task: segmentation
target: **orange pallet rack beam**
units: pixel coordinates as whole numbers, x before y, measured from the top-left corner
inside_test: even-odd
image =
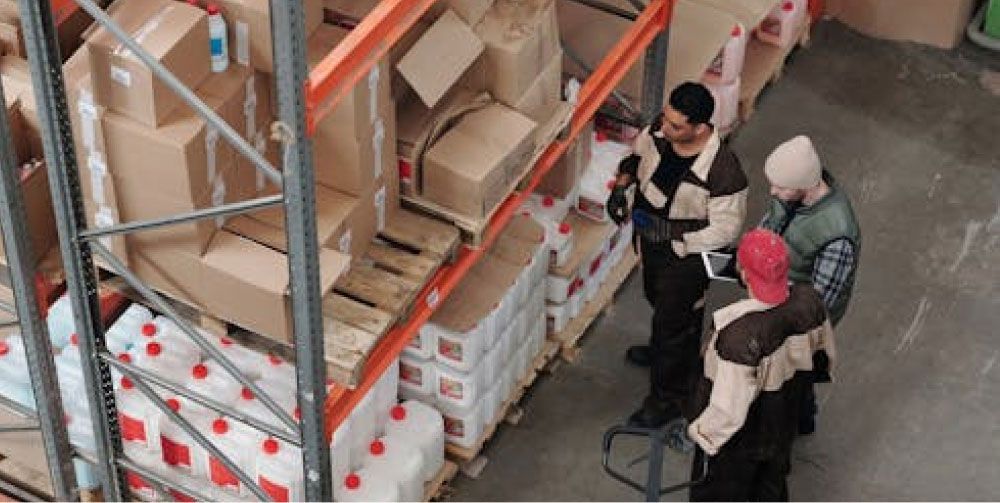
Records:
[[[370,356],[359,384],[354,390],[338,390],[330,394],[326,403],[328,437],[335,430],[409,343],[417,332],[489,248],[523,202],[569,146],[654,38],[669,25],[675,0],[652,0],[582,86],[567,138],[554,141],[533,167],[533,174],[523,191],[511,194],[490,221],[480,247],[463,246],[455,262],[442,268],[423,289],[409,319],[386,334]],[[432,4],[434,0],[383,0],[342,43],[313,70],[307,83],[307,111],[310,128],[336,105],[339,101]]]
[[[76,12],[79,7],[74,0],[50,0],[51,8],[56,26],[62,25],[70,16]]]

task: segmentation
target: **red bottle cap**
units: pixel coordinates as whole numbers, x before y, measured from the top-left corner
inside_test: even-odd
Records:
[[[279,445],[277,441],[273,438],[269,438],[263,441],[262,448],[265,454],[272,455],[277,454],[279,450]]]
[[[385,447],[384,443],[380,440],[374,440],[370,445],[370,453],[375,456],[379,456],[383,455],[385,451]]]
[[[400,177],[406,179],[412,178],[413,172],[413,167],[411,163],[407,161],[403,160],[398,160],[398,168]]]
[[[353,473],[348,475],[345,479],[344,483],[346,488],[350,490],[356,490],[360,487],[361,483],[360,477],[356,474]]]
[[[121,387],[124,389],[129,390],[134,388],[134,383],[127,377],[123,376],[120,380]]]
[[[293,414],[293,418],[297,421],[301,421],[301,410],[298,406],[294,409]]]
[[[790,12],[794,10],[794,3],[790,1],[786,1],[782,6],[782,9],[786,12]]]
[[[146,345],[146,351],[147,355],[152,356],[156,356],[160,355],[162,351],[162,347],[160,343],[156,342],[151,342]]]
[[[180,411],[181,405],[179,401],[175,398],[171,398],[167,400],[166,399],[166,403],[169,408],[175,413]]]
[[[230,339],[225,337],[221,337],[223,338],[220,338],[220,344],[224,346],[231,346],[234,342]]]
[[[77,333],[72,333],[70,337],[70,341],[71,345],[75,346],[79,346],[79,337]]]
[[[542,203],[544,207],[550,207],[554,206],[554,198],[551,196],[545,196],[543,199]]]
[[[595,140],[598,142],[602,142],[607,141],[608,137],[605,131],[597,131],[595,135]]]
[[[742,30],[740,26],[739,25],[735,25],[731,33],[731,36],[735,38],[736,37],[740,37],[742,34]]]
[[[254,393],[249,388],[245,387],[241,390],[241,397],[245,400],[253,400],[254,398]]]
[[[142,335],[146,337],[152,337],[156,335],[158,330],[155,324],[151,323],[146,323],[142,325],[141,330]]]
[[[561,223],[558,229],[559,233],[562,234],[566,235],[570,234],[571,230],[572,230],[570,224],[563,222],[565,223]]]
[[[272,353],[268,353],[268,362],[272,365],[276,366],[280,365],[284,362],[281,358],[276,355]]]
[[[607,189],[612,190],[613,190],[616,184],[616,180],[614,179],[610,179],[606,184]]]
[[[117,356],[117,357],[120,362],[127,363],[131,363],[132,361],[131,355],[127,353],[122,353]]]
[[[9,345],[4,341],[0,341],[0,356],[4,356],[9,353],[10,349]]]
[[[393,420],[400,421],[405,420],[407,413],[406,409],[404,407],[397,405],[392,408],[390,413]]]
[[[199,380],[207,378],[209,371],[207,367],[203,364],[197,364],[192,367],[192,377]]]
[[[222,418],[219,418],[212,422],[212,427],[213,431],[217,434],[223,434],[227,433],[229,428],[226,420]]]
[[[220,13],[220,9],[218,5],[214,4],[208,4],[207,7],[207,11],[209,15],[215,15]]]

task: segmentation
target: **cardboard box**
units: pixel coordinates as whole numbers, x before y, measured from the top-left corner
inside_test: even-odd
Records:
[[[593,135],[593,123],[590,122],[568,148],[566,152],[553,166],[542,180],[537,189],[538,192],[554,196],[560,199],[564,199],[571,195],[577,187],[583,172],[589,164],[591,157],[591,150]]]
[[[2,0],[0,3],[0,55],[9,55],[25,57],[26,53],[24,45],[23,36],[18,6],[15,1],[7,0]]]
[[[474,26],[482,20],[492,3],[492,0],[445,0],[443,3],[449,7],[464,21],[470,26]]]
[[[492,105],[463,117],[454,128],[445,133],[427,152],[423,166],[423,194],[428,199],[471,217],[483,218],[506,196],[509,185],[509,174],[518,166],[523,166],[532,148],[532,136],[535,126],[532,121],[501,105]]]
[[[550,59],[529,89],[514,103],[513,108],[539,124],[546,124],[554,113],[562,97],[562,68],[563,56],[561,48],[555,56]]]
[[[391,68],[387,60],[382,59],[370,71],[333,110],[325,120],[332,121],[346,133],[362,140],[370,134],[370,127],[380,118],[384,118],[385,112],[393,107],[391,88]],[[309,64],[312,66],[317,64],[326,56],[349,34],[350,30],[335,26],[323,24],[308,39],[308,50]]]
[[[514,0],[498,0],[489,10],[483,20],[476,28],[476,32],[485,44],[488,90],[498,100],[510,106],[516,106],[521,97],[527,92],[545,67],[560,51],[559,32],[554,1],[544,2],[518,2]]]
[[[381,112],[382,116],[372,125],[358,125],[357,129],[363,129],[364,133],[357,135],[345,132],[345,128],[353,130],[354,126],[345,126],[329,116],[319,123],[313,142],[313,156],[316,181],[324,185],[357,196],[362,194],[371,188],[377,180],[388,174],[396,177],[396,131],[395,110],[391,107]]]
[[[46,166],[43,165],[27,173],[21,180],[20,187],[25,208],[26,220],[31,246],[32,258],[32,265],[36,265],[44,258],[51,248],[58,245],[58,236],[55,222]],[[5,254],[5,248],[1,238],[0,241],[0,255]]]
[[[219,3],[228,25],[228,47],[231,60],[243,66],[249,66],[259,71],[269,74],[273,73],[273,43],[271,27],[270,0],[220,0]],[[305,33],[307,37],[319,27],[323,20],[323,0],[300,0],[305,14]]]
[[[156,288],[203,311],[246,329],[287,343],[292,341],[292,324],[287,256],[281,252],[221,229],[215,236],[202,257],[182,252],[167,252],[154,248],[134,250],[132,254],[133,271]],[[330,292],[337,279],[349,268],[349,257],[329,249],[321,249],[319,254],[321,295]]]
[[[911,41],[935,46],[946,49],[956,48],[963,39],[965,31],[977,4],[976,0],[827,0],[827,12],[850,27],[862,33],[873,37],[892,40]]]
[[[179,81],[190,88],[196,88],[210,74],[210,61],[207,17],[204,11],[186,4],[170,0],[149,0],[141,2],[117,2],[108,10],[113,20],[140,42],[143,48],[173,73]],[[150,71],[148,67],[132,54],[109,32],[96,26],[86,34],[87,46],[90,54],[95,100],[117,113],[129,117],[142,124],[153,127],[163,124],[167,117],[181,106],[182,100]]]
[[[10,140],[13,148],[14,160],[15,165],[19,166],[30,159],[29,145],[26,136],[25,126],[20,109],[20,99],[16,96],[5,99],[5,112],[10,134]]]
[[[469,27],[451,10],[444,13],[422,36],[395,66],[427,107],[434,107],[445,94],[475,61],[483,51],[484,44]]]
[[[574,240],[573,248],[565,263],[561,266],[550,269],[550,274],[562,278],[572,278],[576,277],[585,278],[589,276],[589,259],[601,251],[614,230],[611,223],[598,223],[581,216],[575,212],[571,212],[564,221],[571,226]]]

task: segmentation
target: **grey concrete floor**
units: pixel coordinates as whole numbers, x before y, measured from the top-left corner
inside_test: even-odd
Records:
[[[1000,90],[989,83],[1000,68],[1000,56],[966,45],[952,52],[865,38],[832,21],[818,24],[812,47],[794,55],[782,80],[765,92],[753,120],[731,140],[752,180],[749,223],[759,220],[766,194],[761,168],[766,155],[779,143],[801,132],[812,136],[826,164],[853,197],[864,235],[860,275],[852,308],[838,330],[839,363],[834,384],[821,386],[819,431],[796,443],[790,483],[793,500],[994,500],[1000,498],[1000,241]],[[600,441],[603,430],[624,420],[646,394],[647,373],[623,364],[623,348],[647,338],[650,310],[641,295],[641,280],[635,273],[618,296],[613,312],[597,321],[584,341],[583,360],[541,380],[523,402],[527,413],[519,426],[502,428],[486,450],[489,463],[479,480],[457,479],[454,500],[639,500],[642,496],[604,475],[600,467]],[[687,475],[689,458],[670,453],[664,477],[679,481]],[[737,293],[716,286],[712,293],[715,306]]]

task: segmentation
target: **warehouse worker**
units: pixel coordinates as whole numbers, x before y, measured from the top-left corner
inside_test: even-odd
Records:
[[[698,346],[701,335],[705,293],[709,282],[698,252],[722,249],[736,241],[744,220],[748,182],[739,162],[709,123],[715,104],[710,92],[700,83],[684,83],[672,91],[668,105],[659,117],[639,134],[634,145],[634,153],[621,162],[617,181],[607,204],[609,215],[619,225],[631,214],[642,260],[645,297],[654,308],[649,346],[632,346],[626,353],[628,361],[641,366],[650,366],[650,391],[641,408],[628,419],[630,425],[655,429],[681,416],[681,409],[689,395],[698,360]],[[634,202],[631,212],[625,190],[637,183]]]
[[[815,361],[831,362],[834,357],[833,333],[824,304],[810,284],[798,283],[788,287],[789,251],[779,234],[763,229],[756,229],[744,235],[737,252],[737,261],[741,277],[748,287],[749,297],[716,311],[713,315],[714,329],[703,350],[703,373],[695,390],[695,414],[687,433],[697,445],[693,473],[695,480],[702,478],[704,456],[709,456],[707,478],[703,484],[692,487],[689,498],[693,501],[788,501],[786,476],[789,471],[791,447],[796,434],[801,401],[805,399]]]
[[[762,226],[783,236],[789,248],[791,264],[790,277],[792,281],[810,283],[815,287],[827,308],[833,325],[837,325],[844,315],[851,297],[857,268],[860,243],[860,230],[849,199],[842,189],[838,187],[829,173],[822,169],[819,157],[810,139],[805,136],[798,136],[777,147],[765,161],[765,173],[771,186],[770,191],[772,198]],[[801,416],[800,433],[809,434],[815,432],[815,417],[817,410],[814,392],[810,386],[808,399],[803,402],[804,412]],[[825,382],[829,379],[821,373],[816,373],[816,382]]]

